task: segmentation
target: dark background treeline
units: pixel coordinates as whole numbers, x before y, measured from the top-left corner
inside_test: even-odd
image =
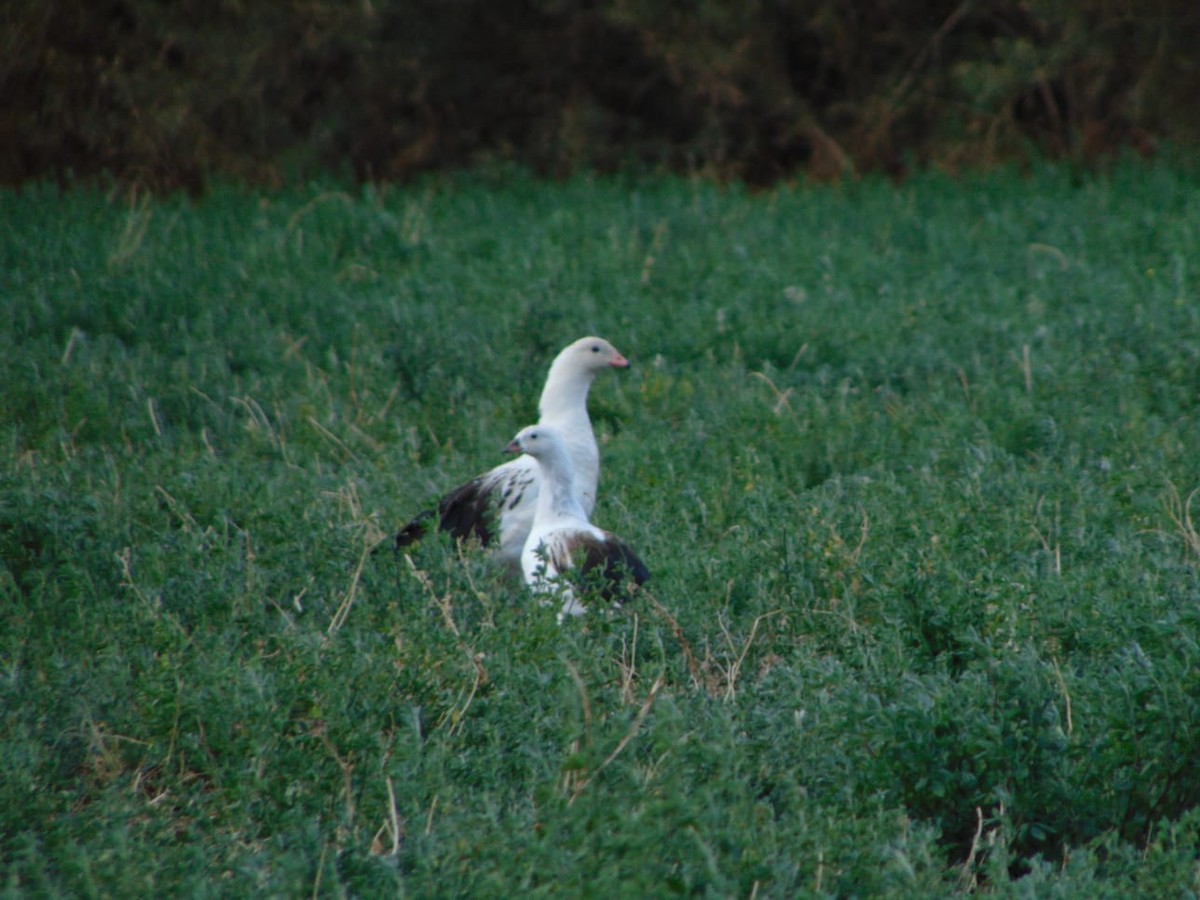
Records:
[[[199,189],[213,175],[267,185],[331,170],[366,179],[404,179],[422,171],[509,159],[554,176],[584,167],[605,171],[629,165],[687,171],[763,184],[801,173],[821,179],[872,170],[898,175],[918,166],[973,167],[1039,155],[1091,163],[1129,148],[1149,154],[1165,142],[1188,149],[1200,146],[1200,4],[1194,0],[774,0],[684,3],[665,0],[27,0],[4,3],[0,74],[0,181],[12,185],[31,179],[107,176],[145,187]]]

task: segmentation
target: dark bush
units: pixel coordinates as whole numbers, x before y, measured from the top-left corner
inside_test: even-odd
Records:
[[[3,15],[4,67],[0,72],[0,180],[11,185],[35,178],[108,175],[144,186],[200,188],[210,174],[268,184],[331,169],[366,179],[400,179],[427,170],[512,159],[545,174],[633,165],[687,171],[763,184],[799,173],[824,179],[867,170],[901,175],[916,166],[976,167],[1038,154],[1091,162],[1129,147],[1148,154],[1163,140],[1192,146],[1200,135],[1200,74],[1191,52],[1200,35],[1200,8],[1187,0],[1061,0],[901,3],[891,0],[673,4],[651,0],[638,3],[501,0],[253,4],[144,0],[14,0]]]

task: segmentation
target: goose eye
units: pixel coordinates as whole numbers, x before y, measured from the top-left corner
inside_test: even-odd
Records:
[[[593,353],[597,353],[601,352],[601,347],[598,345],[592,345],[591,349]]]

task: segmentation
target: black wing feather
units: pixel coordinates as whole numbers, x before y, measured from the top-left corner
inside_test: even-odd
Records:
[[[485,547],[493,538],[493,524],[494,492],[483,477],[478,477],[462,485],[441,499],[437,508],[423,511],[399,530],[395,537],[395,547],[399,549],[412,545],[423,538],[429,530],[431,519],[438,518],[438,530],[448,532],[457,539],[477,538]]]
[[[606,531],[606,539],[602,541],[589,538],[583,540],[584,558],[579,570],[582,582],[587,586],[596,583],[600,594],[606,602],[622,603],[629,599],[628,581],[632,580],[638,587],[651,578],[650,571],[628,544]]]
[[[428,521],[438,514],[436,510],[430,509],[424,511],[415,517],[399,530],[395,537],[395,547],[398,549],[412,545],[421,539],[425,534],[428,528]]]
[[[448,532],[457,539],[476,538],[486,547],[493,538],[493,515],[495,499],[494,492],[483,477],[465,483],[442,499],[438,508],[440,530]]]

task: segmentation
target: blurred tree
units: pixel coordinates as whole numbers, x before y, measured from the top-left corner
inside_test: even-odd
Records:
[[[2,12],[4,64],[0,73],[0,180],[12,184],[33,178],[109,176],[150,187],[200,189],[210,174],[269,184],[334,168],[367,179],[401,179],[422,171],[508,158],[550,175],[581,168],[662,167],[763,184],[799,173],[825,179],[873,169],[900,175],[912,166],[984,166],[1037,153],[1088,162],[1128,147],[1150,153],[1162,139],[1193,147],[1200,139],[1200,73],[1192,49],[1200,38],[1200,4],[1187,0],[944,0],[918,5],[892,0],[759,0],[682,4],[660,0],[293,0],[267,4],[189,0],[10,0]]]

